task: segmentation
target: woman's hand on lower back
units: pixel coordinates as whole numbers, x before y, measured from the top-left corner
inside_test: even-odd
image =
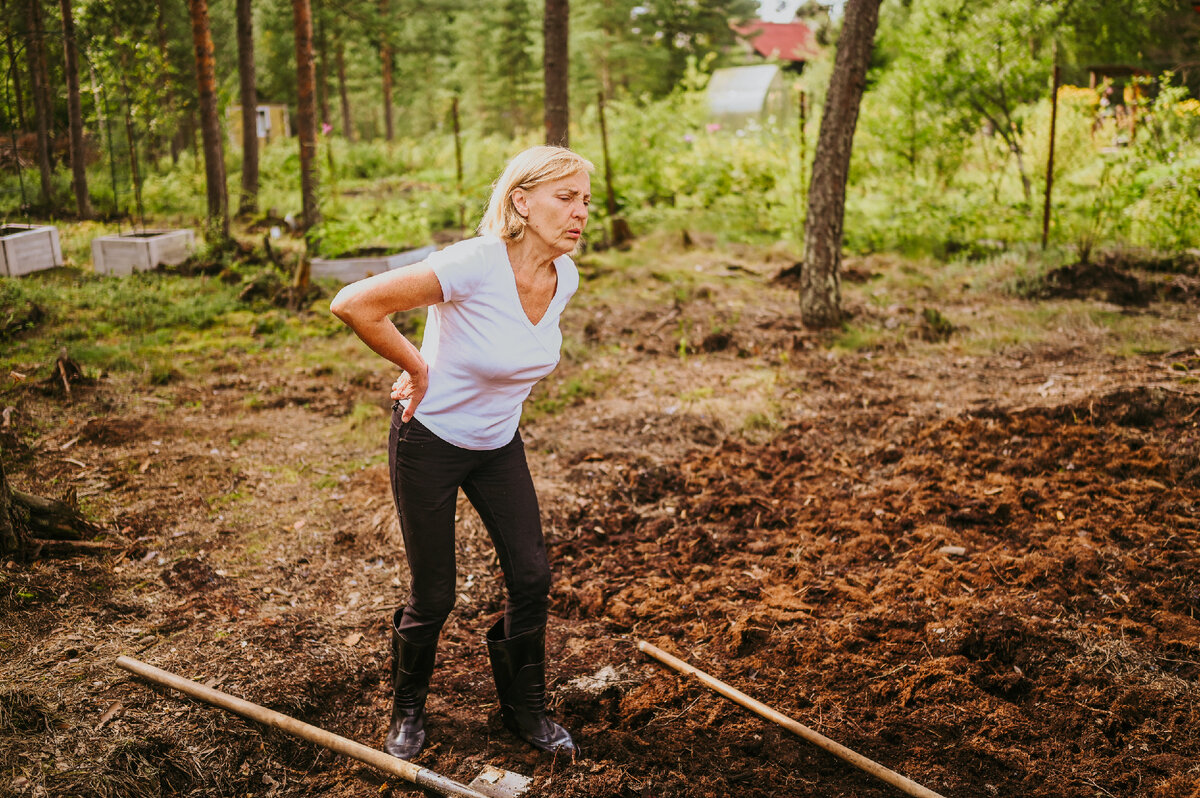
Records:
[[[393,384],[390,395],[392,400],[407,400],[408,403],[402,416],[402,422],[406,422],[411,419],[428,388],[428,366],[423,364],[423,368],[415,375],[407,371],[403,372]]]

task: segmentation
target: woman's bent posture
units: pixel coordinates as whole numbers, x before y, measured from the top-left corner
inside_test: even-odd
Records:
[[[332,302],[331,311],[349,325],[368,346],[403,370],[390,395],[395,401],[388,446],[392,489],[400,521],[411,578],[409,601],[393,617],[392,658],[394,706],[384,750],[404,760],[418,755],[425,743],[425,707],[440,631],[455,602],[454,507],[460,487],[478,512],[496,547],[507,590],[505,614],[485,635],[505,726],[541,750],[575,752],[571,735],[545,715],[545,642],[550,576],[537,499],[518,428],[523,402],[536,382],[551,372],[558,363],[562,339],[558,318],[579,284],[571,257],[587,222],[592,164],[566,148],[534,147],[513,158],[496,184],[478,237],[455,243],[423,262],[347,285]],[[389,320],[390,313],[430,306],[420,351]]]

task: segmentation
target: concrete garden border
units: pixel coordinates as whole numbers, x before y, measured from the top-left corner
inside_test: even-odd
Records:
[[[188,258],[194,246],[194,232],[189,229],[171,230],[154,230],[98,237],[92,240],[93,269],[96,273],[122,276],[129,275],[136,271],[148,271],[159,265],[177,265]]]
[[[332,278],[348,283],[421,261],[437,250],[436,244],[389,255],[341,258],[336,259],[314,258],[311,264],[311,275],[313,279],[322,278]]]
[[[0,275],[16,277],[62,265],[62,254],[57,228],[53,226],[8,223],[0,226]]]

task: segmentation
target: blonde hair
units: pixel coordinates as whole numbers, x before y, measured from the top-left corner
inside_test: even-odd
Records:
[[[574,175],[580,172],[591,172],[595,167],[591,162],[566,148],[554,146],[535,146],[524,151],[512,158],[494,185],[487,209],[478,229],[480,234],[491,234],[509,241],[521,241],[528,221],[517,211],[511,195],[518,188],[528,191],[544,183]]]

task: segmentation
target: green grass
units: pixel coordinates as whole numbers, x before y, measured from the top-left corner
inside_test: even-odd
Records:
[[[0,348],[0,369],[25,373],[49,368],[62,349],[94,377],[99,372],[142,372],[148,385],[165,385],[187,375],[203,372],[225,362],[232,368],[239,368],[239,357],[343,332],[345,328],[326,312],[307,317],[239,301],[240,284],[211,277],[188,277],[165,272],[144,272],[121,278],[102,277],[70,269],[59,269],[18,278],[0,278],[0,307],[19,315],[36,306],[41,316],[10,335]]]
[[[364,447],[376,446],[386,439],[389,420],[389,412],[377,404],[366,402],[356,402],[349,413],[330,428],[336,439]]]
[[[847,324],[834,339],[832,347],[835,351],[850,352],[870,351],[882,348],[887,342],[895,340],[895,334],[872,325]]]
[[[566,408],[577,405],[598,394],[610,381],[613,375],[606,372],[591,370],[585,370],[580,373],[569,375],[557,380],[553,379],[545,380],[536,385],[525,405],[522,417],[524,421],[534,421],[540,418],[554,415]]]

